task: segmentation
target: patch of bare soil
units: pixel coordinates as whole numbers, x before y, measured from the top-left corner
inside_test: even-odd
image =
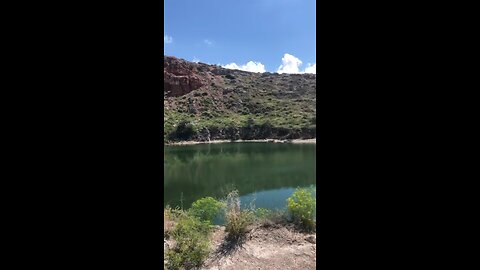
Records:
[[[255,227],[248,233],[244,239],[234,243],[226,239],[225,227],[221,227],[215,230],[212,241],[212,252],[202,268],[206,270],[235,269],[273,269],[277,270],[282,269],[316,269],[316,233],[311,233],[307,234],[296,231],[293,227],[275,225],[268,227]]]

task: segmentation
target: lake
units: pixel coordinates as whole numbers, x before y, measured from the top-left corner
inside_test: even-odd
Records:
[[[165,146],[164,159],[164,206],[189,208],[195,200],[208,196],[220,199],[225,197],[227,193],[233,189],[237,189],[241,197],[242,205],[248,205],[253,203],[256,207],[271,209],[281,209],[286,207],[286,200],[293,192],[296,187],[303,187],[316,186],[316,166],[315,162],[316,154],[316,144],[261,143],[252,142],[248,143],[238,143],[206,144],[178,146]]]

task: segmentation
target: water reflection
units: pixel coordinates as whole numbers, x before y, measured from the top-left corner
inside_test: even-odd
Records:
[[[165,173],[164,178],[164,205],[189,207],[193,201],[206,196],[221,198],[225,196],[227,192],[234,188],[238,189],[243,201],[247,201],[255,197],[256,206],[270,209],[284,207],[286,198],[291,195],[294,187],[315,185],[316,181],[315,156],[316,145],[272,144],[250,143],[229,143],[225,144],[174,146],[166,147],[164,158]]]

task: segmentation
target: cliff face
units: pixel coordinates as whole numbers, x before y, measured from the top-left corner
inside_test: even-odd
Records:
[[[262,137],[283,139],[288,138],[315,138],[316,126],[316,74],[294,74],[254,73],[237,70],[225,69],[217,66],[190,62],[178,58],[164,56],[164,122],[165,138],[172,140],[200,140],[242,138],[256,139]]]
[[[181,96],[189,93],[203,86],[207,85],[208,80],[203,72],[200,72],[197,65],[192,63],[188,63],[185,61],[172,57],[164,57],[164,91],[166,96],[173,97]]]

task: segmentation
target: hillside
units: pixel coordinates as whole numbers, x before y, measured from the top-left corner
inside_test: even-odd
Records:
[[[254,73],[237,70],[226,69],[218,66],[199,63],[194,63],[173,57],[164,56],[164,141],[184,141],[188,140],[199,141],[219,139],[283,139],[316,138],[316,74],[296,74]]]

